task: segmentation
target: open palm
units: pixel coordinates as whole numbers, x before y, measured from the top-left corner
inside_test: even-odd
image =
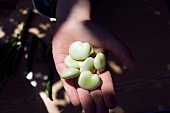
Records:
[[[114,38],[112,34],[106,31],[100,27],[96,25],[91,21],[89,20],[85,20],[87,21],[81,21],[77,22],[73,21],[58,22],[56,26],[56,32],[55,32],[52,44],[53,50],[53,56],[56,68],[59,74],[60,75],[63,70],[67,68],[64,64],[64,60],[65,58],[68,54],[69,47],[73,42],[78,41],[86,42],[91,43],[89,44],[93,46],[95,53],[101,52],[105,52],[103,51],[108,50],[115,54],[118,58],[119,57],[123,64],[130,68],[134,67],[133,59],[131,57],[129,50],[121,43],[116,39]],[[102,86],[98,89],[91,91],[85,90],[79,87],[75,81],[75,79],[71,79],[67,80],[61,79],[63,83],[63,85],[70,100],[72,104],[76,106],[80,104],[81,104],[86,113],[107,113],[109,108],[111,108],[115,107],[116,103],[116,101],[114,87],[111,75],[111,73],[107,70],[99,74],[102,80]]]

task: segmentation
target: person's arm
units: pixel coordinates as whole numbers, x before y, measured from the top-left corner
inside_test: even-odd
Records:
[[[76,20],[74,21],[81,20],[88,20],[90,19],[91,3],[92,0],[58,0],[56,10],[56,18],[60,20]]]

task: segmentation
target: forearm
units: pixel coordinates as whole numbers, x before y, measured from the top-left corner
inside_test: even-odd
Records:
[[[79,21],[84,20],[88,20],[90,19],[91,3],[92,0],[58,0],[56,10],[56,18],[62,20],[79,20],[77,21],[81,20]]]

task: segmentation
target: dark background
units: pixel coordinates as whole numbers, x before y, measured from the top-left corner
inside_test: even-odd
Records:
[[[123,70],[123,74],[114,74],[114,81],[118,103],[118,107],[114,110],[111,111],[111,113],[139,113],[149,111],[158,110],[158,111],[170,108],[170,14],[166,2],[163,0],[101,0],[95,5],[95,9],[93,11],[93,21],[99,25],[112,32],[115,36],[121,40],[130,48],[138,66],[135,70]],[[45,99],[48,107],[46,108],[44,102],[38,93],[44,89],[39,86],[35,88],[30,85],[30,81],[25,78],[26,74],[21,73],[24,67],[24,59],[19,67],[17,72],[12,76],[10,78],[4,89],[0,94],[0,113],[47,113],[47,109],[50,113],[54,113],[56,109],[63,110],[62,113],[69,113],[67,112],[80,113],[82,108],[75,108],[69,103],[65,104],[61,104],[49,101],[48,99]],[[15,25],[9,23],[8,19],[14,17],[19,22],[25,17],[18,15],[18,10],[16,10],[16,4],[18,4],[19,0],[0,0],[0,22],[3,29],[6,33],[2,40],[5,40],[13,31]],[[37,15],[33,23],[35,23],[37,18],[39,22],[46,23],[50,23],[46,18]],[[21,5],[17,8],[23,8],[27,6],[31,6],[30,0],[25,0],[20,3]],[[42,71],[44,67],[43,66],[39,69],[35,66],[34,72],[37,73]],[[42,34],[43,33],[48,34],[49,30],[43,30],[38,27]],[[61,87],[59,92],[54,92],[60,95],[64,95],[63,90]],[[61,96],[56,97],[60,100],[60,98],[65,99]],[[45,75],[47,72],[41,72]],[[48,104],[55,105],[57,106],[51,106]],[[119,62],[116,58],[115,62]],[[38,82],[43,82],[38,79]],[[34,64],[39,66],[41,64]],[[44,37],[48,39],[48,36]],[[35,24],[32,26],[36,27]],[[57,82],[59,83],[59,79]]]

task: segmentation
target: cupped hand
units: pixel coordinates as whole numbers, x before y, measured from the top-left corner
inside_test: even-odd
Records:
[[[69,47],[73,42],[78,41],[87,42],[91,44],[94,49],[95,53],[103,52],[106,50],[110,51],[118,57],[120,58],[121,62],[125,65],[130,68],[134,68],[135,66],[134,62],[129,50],[119,41],[110,33],[95,24],[90,20],[86,20],[76,21],[66,20],[68,21],[61,22],[57,22],[56,25],[56,30],[53,38],[52,45],[53,56],[56,68],[60,76],[63,70],[67,68],[66,67],[64,63],[65,58],[68,54]],[[79,87],[75,79],[68,79],[70,80],[61,79],[66,92],[71,102],[74,106],[77,106],[81,104],[83,108],[86,113],[107,113],[109,108],[113,108],[116,106],[116,102],[114,86],[112,79],[112,77],[110,71],[106,69],[106,70],[98,75],[102,78],[102,83],[101,87],[95,90],[91,91],[85,90]]]

